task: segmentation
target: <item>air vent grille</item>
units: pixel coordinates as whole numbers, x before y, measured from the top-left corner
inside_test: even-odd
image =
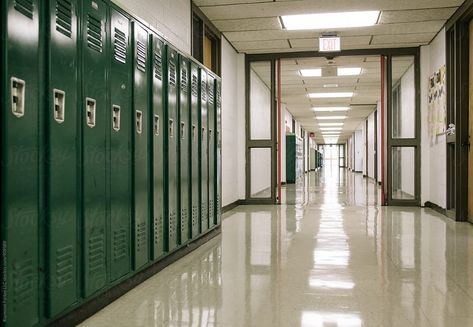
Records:
[[[157,80],[162,80],[162,58],[161,49],[158,49],[158,50],[154,52],[154,72],[155,78],[159,79]]]
[[[31,19],[33,19],[34,8],[34,4],[33,0],[15,0],[14,7],[17,11],[21,13],[27,17]]]
[[[188,83],[188,77],[187,70],[188,69],[184,68],[182,69],[181,70],[181,90],[185,93],[189,92],[188,91],[187,89]]]
[[[114,31],[115,32],[114,37],[114,56],[115,60],[122,63],[126,63],[127,55],[127,43],[126,34],[118,29],[116,27]]]
[[[94,15],[89,14],[87,18],[87,43],[88,47],[99,52],[102,52],[103,48],[102,29],[102,24],[100,20],[93,16]]]
[[[175,86],[176,84],[176,66],[174,62],[173,61],[169,61],[169,82],[171,86]]]
[[[146,62],[147,56],[146,45],[143,43],[139,41],[137,43],[136,55],[137,53],[137,67],[140,71],[145,72],[146,72]]]
[[[197,76],[193,74],[192,77],[191,90],[192,96],[197,97],[198,95],[198,83]]]

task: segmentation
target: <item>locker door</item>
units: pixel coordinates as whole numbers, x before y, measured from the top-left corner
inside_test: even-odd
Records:
[[[48,44],[48,63],[49,78],[47,91],[48,105],[46,110],[47,132],[47,143],[46,147],[47,155],[47,222],[48,230],[47,263],[48,316],[53,317],[77,301],[78,237],[78,210],[77,199],[79,195],[77,165],[79,146],[77,142],[77,125],[79,114],[77,105],[78,97],[77,70],[78,54],[77,49],[78,15],[78,5],[76,0],[50,0],[48,9],[51,20],[48,25],[50,36]]]
[[[198,102],[199,104],[199,68],[193,61],[191,64],[191,93],[190,102],[191,126],[190,144],[191,152],[190,156],[191,168],[191,226],[191,237],[195,238],[199,235],[200,223],[200,189],[199,142],[199,120],[200,112]]]
[[[148,262],[149,251],[149,179],[148,138],[148,121],[149,117],[148,106],[148,82],[147,75],[149,67],[148,52],[148,32],[138,23],[134,22],[134,60],[133,67],[134,89],[133,93],[134,123],[134,132],[133,134],[134,146],[134,243],[135,247],[134,252],[134,268],[138,269]]]
[[[165,75],[164,66],[166,54],[165,46],[162,40],[153,34],[153,59],[152,90],[152,117],[150,131],[152,130],[152,164],[153,178],[152,189],[153,199],[152,203],[153,213],[152,217],[153,221],[153,225],[151,229],[153,236],[152,259],[156,260],[164,254],[165,248],[164,221],[165,208],[164,201],[164,171],[165,167],[164,146],[164,102],[165,100],[163,79]]]
[[[215,224],[216,221],[215,216],[216,211],[215,208],[216,200],[215,202],[216,190],[215,180],[216,172],[216,148],[215,137],[216,133],[215,124],[215,108],[216,110],[215,101],[215,78],[209,74],[208,77],[208,100],[207,104],[208,126],[208,195],[208,203],[209,213],[208,211],[209,228],[212,228]]]
[[[216,129],[217,157],[216,162],[217,166],[216,185],[216,189],[217,193],[216,198],[216,211],[217,209],[216,218],[216,224],[221,224],[222,193],[222,137],[221,114],[222,105],[221,94],[221,80],[218,78],[216,88]]]
[[[180,158],[179,162],[180,170],[180,223],[180,243],[183,244],[187,242],[189,238],[189,231],[190,223],[189,219],[190,193],[191,192],[189,180],[190,176],[190,137],[189,96],[189,61],[184,56],[180,56],[180,97],[179,108],[180,138]]]
[[[29,326],[39,322],[38,313],[38,219],[38,114],[40,109],[38,103],[38,73],[39,1],[35,0],[22,1],[4,0],[1,5],[2,25],[2,84],[2,145],[2,245],[9,254],[4,258],[7,262],[2,262],[2,281],[6,281],[6,312],[2,311],[8,319],[5,325],[12,326]]]
[[[177,52],[168,46],[167,51],[167,114],[166,120],[167,122],[166,134],[168,163],[167,161],[167,183],[168,209],[167,218],[168,250],[171,251],[178,245],[178,233],[179,225],[177,220],[178,204],[178,171],[177,167],[178,153],[178,140],[179,134],[177,117],[178,119],[177,95],[178,89],[176,84],[178,63],[178,56]]]
[[[83,196],[82,200],[83,230],[83,241],[84,297],[89,296],[105,286],[107,278],[106,257],[106,166],[105,154],[106,122],[106,69],[107,63],[106,48],[106,5],[103,1],[89,0],[83,2],[82,47],[82,103],[80,111],[82,112],[82,174]]]
[[[208,114],[207,99],[208,95],[207,74],[205,70],[201,69],[200,72],[200,113],[200,154],[201,188],[201,200],[200,204],[201,220],[201,231],[202,233],[208,230],[209,226],[208,193],[208,152]]]
[[[131,96],[132,90],[131,75],[130,26],[127,18],[112,8],[110,12],[109,44],[111,50],[109,54],[110,66],[110,99],[107,110],[108,120],[108,129],[110,149],[108,166],[109,170],[110,204],[110,237],[109,241],[110,253],[110,275],[112,282],[126,274],[131,270],[131,200],[132,196],[131,189],[131,164],[132,158],[131,151],[132,113]]]

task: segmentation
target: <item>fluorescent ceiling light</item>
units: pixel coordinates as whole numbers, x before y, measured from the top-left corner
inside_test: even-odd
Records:
[[[295,30],[318,29],[346,28],[357,27],[372,26],[377,23],[380,11],[356,11],[352,12],[323,13],[315,14],[285,15],[280,17],[286,30]]]
[[[319,126],[342,126],[345,124],[343,123],[319,123]]]
[[[337,120],[344,119],[348,116],[316,116],[316,119],[321,120]]]
[[[324,84],[323,87],[326,88],[337,88],[338,86],[338,84]]]
[[[322,75],[322,70],[321,68],[318,68],[314,69],[301,69],[300,72],[303,77],[321,77]]]
[[[338,137],[340,136],[340,132],[335,132],[331,131],[333,132],[321,132],[322,136],[324,137],[328,137],[332,136],[334,137]]]
[[[337,68],[337,75],[340,76],[351,76],[360,75],[362,71],[362,68],[358,67],[354,68]]]
[[[327,112],[340,111],[347,111],[351,108],[347,107],[313,107],[312,110],[316,112],[324,112],[329,111]]]
[[[348,98],[353,96],[353,92],[331,92],[329,93],[309,93],[309,97],[312,98]]]
[[[323,131],[338,131],[342,130],[342,127],[321,127],[320,130]]]

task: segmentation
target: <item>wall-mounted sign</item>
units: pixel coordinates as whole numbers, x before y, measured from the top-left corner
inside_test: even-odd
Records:
[[[330,36],[332,37],[320,37],[319,40],[319,51],[322,52],[334,52],[341,51],[341,44],[340,37],[334,36]]]

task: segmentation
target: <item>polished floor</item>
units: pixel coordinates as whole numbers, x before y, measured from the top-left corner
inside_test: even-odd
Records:
[[[310,173],[295,185],[284,187],[284,206],[240,206],[224,215],[222,234],[146,281],[84,322],[81,326],[261,326],[348,327],[371,326],[450,326],[454,327],[473,326],[473,225],[466,223],[456,223],[429,209],[378,206],[379,193],[375,183],[338,167],[327,165],[322,171]]]

